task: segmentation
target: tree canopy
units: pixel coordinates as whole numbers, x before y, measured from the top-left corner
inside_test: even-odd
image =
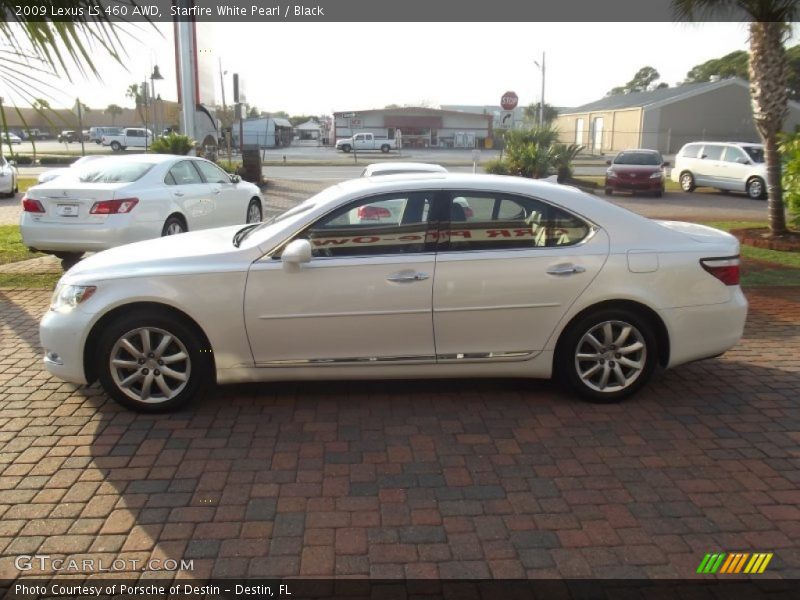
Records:
[[[613,95],[646,91],[658,88],[669,87],[665,82],[655,84],[660,78],[659,72],[651,66],[645,66],[638,70],[631,80],[624,85],[615,87],[610,90],[607,95]]]

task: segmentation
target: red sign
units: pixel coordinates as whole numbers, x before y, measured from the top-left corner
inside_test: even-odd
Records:
[[[512,110],[517,107],[518,103],[518,97],[516,93],[512,91],[508,91],[502,96],[501,101],[501,107],[505,110]]]

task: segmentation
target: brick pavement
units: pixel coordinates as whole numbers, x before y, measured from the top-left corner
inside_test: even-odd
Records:
[[[775,551],[765,577],[800,577],[800,410],[800,288],[749,290],[751,309],[744,342],[722,358],[696,363],[664,374],[636,397],[620,405],[594,406],[573,399],[551,383],[512,380],[301,383],[226,386],[215,391],[200,404],[168,416],[141,416],[118,408],[95,386],[85,389],[51,379],[41,368],[36,323],[46,307],[49,291],[0,291],[0,578],[17,576],[12,560],[21,553],[101,559],[193,559],[194,570],[179,577],[236,576],[347,575],[382,577],[685,577],[693,573],[706,551]]]

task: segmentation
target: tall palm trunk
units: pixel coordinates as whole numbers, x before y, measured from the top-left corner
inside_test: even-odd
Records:
[[[763,22],[755,21],[750,23],[750,54],[749,69],[751,96],[754,122],[765,146],[765,159],[767,171],[768,211],[769,227],[771,236],[778,236],[787,233],[785,213],[781,182],[781,166],[778,148],[778,135],[781,130],[785,116],[788,112],[787,63],[783,42],[786,26],[781,22]]]

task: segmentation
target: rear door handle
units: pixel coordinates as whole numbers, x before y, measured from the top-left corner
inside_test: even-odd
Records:
[[[179,197],[183,197],[184,195],[184,193],[179,191],[175,191],[174,194],[175,196]]]
[[[563,276],[586,272],[585,271],[585,268],[579,265],[575,265],[571,263],[562,263],[549,267],[546,272],[552,275]]]
[[[428,273],[418,272],[414,272],[403,271],[390,275],[387,279],[387,281],[392,282],[407,282],[422,281],[428,279],[429,277]]]

